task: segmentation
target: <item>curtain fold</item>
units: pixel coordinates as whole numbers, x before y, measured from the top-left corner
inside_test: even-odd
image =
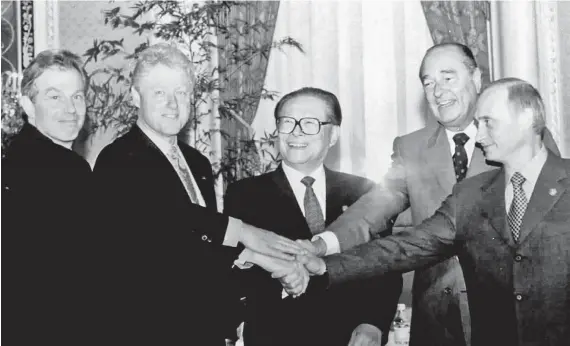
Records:
[[[331,2],[309,1],[281,2],[275,30],[275,37],[292,37],[302,44],[305,53],[286,47],[283,53],[271,54],[267,72],[266,83],[267,89],[278,91],[280,96],[305,86],[319,87],[334,93],[339,99],[342,108],[343,118],[339,143],[330,150],[326,163],[331,168],[367,177],[377,181],[381,180],[391,163],[392,143],[395,137],[422,128],[426,122],[426,106],[418,73],[421,60],[426,49],[434,45],[419,1],[389,2],[359,1],[337,1]],[[261,101],[252,125],[258,138],[275,129],[273,110],[279,98]]]
[[[490,82],[489,52],[488,45],[488,22],[490,10],[488,1],[422,1],[421,3],[431,35],[435,44],[447,42],[457,42],[466,45],[471,49],[482,72],[483,85]]]
[[[231,7],[219,20],[234,30],[241,32],[240,36],[235,35],[231,36],[224,32],[217,32],[220,91],[219,96],[221,102],[219,107],[222,136],[222,152],[236,158],[241,156],[243,152],[247,152],[248,159],[238,163],[234,172],[228,172],[228,175],[238,180],[245,177],[260,165],[259,156],[249,140],[253,134],[251,126],[255,116],[260,100],[264,94],[264,85],[270,53],[266,53],[267,48],[272,46],[275,26],[280,1],[247,1]],[[236,59],[248,54],[252,56],[250,60],[236,64]]]

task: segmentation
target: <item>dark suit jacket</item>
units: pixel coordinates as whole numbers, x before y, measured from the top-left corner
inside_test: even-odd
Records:
[[[336,283],[383,274],[388,271],[407,271],[436,263],[454,255],[458,255],[467,286],[472,325],[472,346],[508,345],[513,346],[564,346],[570,343],[570,250],[570,160],[560,158],[549,152],[546,163],[539,176],[522,222],[519,244],[514,243],[506,225],[505,193],[505,174],[502,169],[487,172],[455,185],[452,195],[447,198],[437,212],[412,231],[364,244],[342,254],[332,256],[326,260],[331,283]]]
[[[30,125],[26,124],[7,149],[2,162],[2,220],[3,262],[2,269],[3,289],[4,337],[14,345],[54,344],[61,345],[83,345],[88,338],[90,323],[86,320],[91,314],[89,302],[91,296],[88,290],[89,268],[88,261],[93,254],[90,249],[88,219],[94,215],[88,203],[91,198],[90,187],[91,169],[87,162],[74,152],[55,143]]]
[[[422,129],[395,139],[391,168],[382,184],[361,198],[327,229],[338,235],[343,251],[363,241],[358,239],[358,235],[384,229],[390,219],[407,208],[411,209],[413,224],[418,225],[431,216],[451,192],[456,181],[448,139],[443,126],[435,123]],[[429,267],[421,268],[415,271],[412,294],[413,300],[412,326],[410,343],[414,346],[424,345],[455,346],[468,344],[470,337],[470,315],[465,281],[457,257],[453,257]],[[469,163],[467,178],[498,167],[499,165],[486,162],[481,148],[476,145]],[[558,148],[547,128],[543,139],[546,146],[559,155]]]
[[[105,148],[98,157],[94,170],[100,214],[104,221],[99,228],[108,242],[104,249],[108,252],[109,284],[105,291],[109,301],[113,302],[111,321],[105,321],[107,329],[119,334],[110,339],[118,344],[166,344],[170,345],[207,344],[224,345],[225,327],[226,279],[230,273],[232,261],[236,256],[235,249],[221,247],[228,221],[227,217],[217,213],[211,166],[207,158],[194,149],[183,143],[179,145],[206,202],[207,209],[192,203],[178,175],[168,160],[147,136],[136,125],[131,131]]]
[[[247,283],[244,340],[247,345],[313,345],[346,346],[355,327],[362,323],[373,324],[380,328],[386,337],[393,317],[401,290],[402,280],[400,275],[394,275],[341,286],[329,291],[309,290],[299,298],[293,299],[289,297],[281,299],[282,288],[279,282],[259,268],[241,271],[243,281]],[[228,188],[225,198],[225,212],[230,214],[256,226],[271,230],[292,239],[310,239],[312,235],[284,172],[281,166],[274,172],[243,180],[233,184]],[[326,225],[343,213],[343,206],[349,206],[372,187],[372,182],[364,178],[325,169],[326,179]]]

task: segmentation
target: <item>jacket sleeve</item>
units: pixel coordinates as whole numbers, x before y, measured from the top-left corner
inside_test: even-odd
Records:
[[[384,180],[376,185],[372,190],[364,195],[327,228],[326,230],[335,233],[340,243],[341,253],[357,245],[364,243],[369,239],[369,235],[383,231],[391,227],[393,218],[406,209],[409,205],[408,198],[405,167],[404,160],[400,152],[399,137],[394,140],[394,152],[392,156],[392,165]]]
[[[361,245],[342,253],[330,256],[325,258],[330,285],[335,285],[343,282],[370,278],[383,275],[392,272],[406,272],[437,263],[442,260],[451,256],[454,248],[456,233],[456,197],[453,193],[443,203],[433,216],[427,219],[420,225],[409,231],[403,231],[389,237],[377,239]]]

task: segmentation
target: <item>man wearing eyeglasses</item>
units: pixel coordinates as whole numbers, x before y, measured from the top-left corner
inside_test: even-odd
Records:
[[[225,199],[225,212],[250,224],[267,229],[292,239],[309,239],[321,232],[349,206],[370,189],[373,183],[367,179],[330,170],[323,165],[327,153],[339,138],[342,116],[340,106],[335,94],[316,88],[302,88],[284,96],[275,107],[275,115],[278,132],[278,148],[283,160],[281,165],[273,172],[256,177],[245,179],[229,186]],[[306,293],[296,298],[283,294],[282,285],[271,277],[279,276],[278,266],[296,265],[265,257],[247,250],[240,257],[240,261],[259,265],[240,272],[244,285],[246,298],[244,339],[246,346],[265,345],[334,345],[343,346],[356,344],[381,345],[382,336],[387,337],[389,327],[401,290],[401,276],[397,275],[340,287],[326,291],[315,289],[312,285]]]

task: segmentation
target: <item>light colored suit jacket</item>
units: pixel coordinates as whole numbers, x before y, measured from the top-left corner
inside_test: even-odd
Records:
[[[327,257],[326,261],[330,283],[334,284],[379,275],[392,271],[407,271],[425,267],[457,255],[464,273],[472,321],[472,335],[471,342],[473,346],[505,345],[514,346],[567,346],[570,339],[570,159],[561,159],[549,152],[547,160],[538,178],[523,219],[518,243],[514,243],[506,225],[505,192],[505,174],[502,169],[487,172],[459,183],[453,189],[453,194],[447,198],[435,214],[411,231],[405,231],[388,238],[375,240],[340,254]]]
[[[434,122],[422,129],[395,139],[392,160],[392,166],[385,178],[376,188],[361,198],[333,223],[326,229],[337,234],[342,252],[366,241],[371,233],[375,233],[389,227],[390,220],[410,206],[414,226],[418,225],[433,214],[450,193],[456,181],[449,144],[444,127]],[[448,260],[429,267],[416,270],[412,292],[413,302],[411,345],[447,345],[452,346],[469,344],[470,336],[469,308],[467,302],[465,283],[457,258],[453,257]],[[487,163],[480,147],[476,146],[469,163],[467,178],[498,167],[498,164]],[[550,133],[547,129],[544,135],[545,145],[559,155],[558,149]]]

